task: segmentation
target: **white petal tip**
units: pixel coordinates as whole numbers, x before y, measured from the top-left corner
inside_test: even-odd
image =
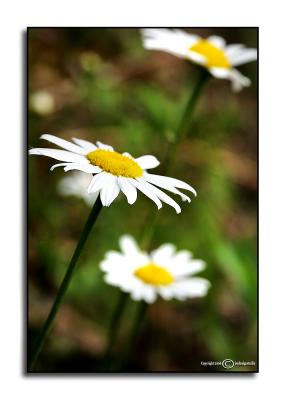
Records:
[[[181,198],[183,202],[187,202],[190,203],[191,202],[191,198],[189,198],[189,197],[185,195],[181,195]]]
[[[29,155],[39,155],[39,151],[36,149],[30,149],[29,151]]]

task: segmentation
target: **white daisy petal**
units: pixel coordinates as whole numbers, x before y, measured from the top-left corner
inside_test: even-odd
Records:
[[[144,173],[144,178],[149,182],[154,184],[162,188],[172,191],[172,189],[176,187],[182,189],[184,189],[190,191],[196,196],[197,196],[197,192],[196,191],[193,187],[186,183],[180,180],[174,178],[158,175],[146,173]]]
[[[202,55],[197,52],[193,51],[189,51],[187,54],[187,58],[188,58],[192,61],[198,64],[202,65],[206,65],[207,63],[207,59],[206,57]]]
[[[184,30],[178,29],[174,29],[173,31],[174,35],[175,35],[181,39],[183,42],[183,40],[191,46],[193,45],[200,40],[201,40],[201,37],[198,35],[183,31]]]
[[[73,152],[77,154],[85,155],[86,153],[86,151],[80,147],[65,140],[57,137],[53,135],[48,134],[44,134],[40,136],[40,139],[42,139],[46,140],[63,148],[66,150]]]
[[[144,194],[152,200],[154,201],[158,208],[159,209],[163,208],[162,207],[162,203],[156,195],[154,194],[153,187],[146,182],[143,180],[134,179],[130,179],[130,182],[132,182],[132,184]],[[151,190],[150,187],[150,185],[151,186]]]
[[[220,79],[226,79],[230,77],[230,70],[225,68],[216,68],[212,67],[214,68],[210,68],[209,71],[215,78]]]
[[[186,201],[190,203],[191,202],[191,198],[186,195],[175,188],[171,188],[169,187],[165,189],[171,192],[180,196],[183,201]]]
[[[249,62],[257,60],[257,50],[255,49],[244,49],[229,57],[230,58],[231,64],[235,67]]]
[[[200,39],[199,36],[187,33],[181,30],[160,29],[156,28],[152,29],[148,28],[149,29],[143,29],[141,30],[143,37],[143,44],[146,49],[155,50],[161,50],[180,57],[186,57],[188,51],[190,47]]]
[[[120,188],[118,184],[117,180],[116,178],[113,182],[113,186],[111,188],[110,186],[109,193],[107,194],[108,200],[108,205],[109,207],[112,203],[118,196],[120,192]]]
[[[84,157],[78,154],[63,150],[52,149],[44,148],[35,148],[29,150],[29,154],[32,155],[41,155],[53,158],[60,161],[70,162],[81,163],[88,163],[88,160]]]
[[[114,257],[119,257],[123,259],[124,258],[126,257],[120,253],[120,252],[112,250],[110,250],[106,252],[105,257],[109,259],[113,258]]]
[[[143,292],[142,288],[141,290],[134,290],[134,288],[131,292],[131,296],[132,300],[136,301],[140,301],[143,300],[144,296],[143,297]]]
[[[143,292],[143,300],[150,304],[154,303],[157,297],[156,291],[155,288],[146,285]]]
[[[111,174],[105,173],[104,181],[104,185],[101,190],[100,193],[101,203],[102,201],[103,206],[109,206],[118,195],[120,191],[119,187],[117,183],[117,177]]]
[[[100,173],[94,176],[87,190],[89,194],[90,193],[97,192],[103,188],[106,182],[106,179],[107,173],[103,172]]]
[[[150,304],[155,302],[157,295],[156,289],[151,286],[145,284],[141,281],[135,278],[135,279],[128,281],[129,285],[125,285],[122,288],[123,291],[130,292],[131,298],[135,301],[140,301],[142,300]]]
[[[52,171],[56,168],[69,165],[71,163],[57,163],[59,164],[55,164],[49,169]]]
[[[102,260],[99,265],[100,269],[104,272],[105,272],[110,275],[111,273],[114,269],[114,264],[111,264],[109,260]]]
[[[217,47],[223,49],[225,48],[226,43],[225,39],[219,36],[213,35],[209,37],[206,39]]]
[[[136,179],[138,183],[142,184],[152,192],[154,192],[152,194],[156,196],[159,199],[173,207],[176,211],[178,213],[182,212],[181,211],[181,209],[179,205],[169,196],[159,189],[145,181],[141,178],[138,178]]]
[[[177,265],[189,263],[192,258],[192,254],[190,251],[186,250],[180,250],[182,251],[178,251],[172,258],[172,264],[176,266]]]
[[[161,297],[165,300],[171,300],[173,297],[174,292],[173,291],[173,285],[168,285],[170,286],[160,286],[158,289],[158,291]]]
[[[97,146],[90,142],[82,139],[72,138],[73,141],[80,146],[87,152],[89,152],[93,151],[97,149]]]
[[[185,279],[181,281],[177,281],[174,285],[173,290],[174,288],[174,294],[178,299],[182,298],[184,299],[186,298],[201,297],[205,296],[210,286],[210,284],[208,280],[201,278],[200,278],[194,277],[196,278],[191,278]]]
[[[134,159],[131,155],[130,153],[126,152],[122,153],[123,156],[126,156],[132,159]]]
[[[97,141],[96,144],[100,150],[101,149],[113,151],[113,147],[109,145],[107,145],[99,141]]]
[[[119,245],[121,249],[122,252],[126,255],[134,254],[137,255],[137,254],[142,251],[139,248],[137,243],[131,235],[124,235],[120,237],[119,241]]]
[[[250,86],[251,82],[250,79],[241,74],[238,70],[234,69],[233,68],[230,75],[230,79],[232,84],[232,89],[236,92],[240,91],[243,87],[247,87]]]
[[[172,257],[174,253],[176,248],[175,247],[173,244],[166,243],[166,244],[160,246],[158,249],[151,252],[151,257],[154,263],[160,265],[165,262]]]
[[[242,52],[240,51],[246,48],[245,47],[243,44],[233,44],[231,45],[227,45],[225,49],[226,54],[229,59],[238,53]]]
[[[100,263],[101,269],[108,273],[113,275],[115,274],[119,274],[122,276],[127,273],[130,275],[130,265],[129,256],[122,255],[121,253],[114,252],[114,254],[110,254],[106,255],[104,260]]]
[[[151,155],[146,155],[135,159],[136,161],[142,169],[147,169],[156,168],[160,163],[157,159],[157,158]]]
[[[178,190],[174,187],[170,186],[169,184],[162,180],[158,180],[155,177],[153,180],[153,175],[150,175],[145,173],[144,176],[144,177],[148,182],[167,190],[175,194],[180,195],[183,201],[186,201],[191,202],[191,199],[186,195]],[[160,181],[160,183],[158,182]]]
[[[234,69],[228,70],[220,68],[210,68],[210,73],[215,77],[219,79],[228,79],[231,81],[232,85],[232,89],[236,92],[240,91],[243,87],[248,87],[251,83],[252,82],[248,78],[241,74],[238,70]]]
[[[144,283],[140,281],[134,276],[129,272],[129,276],[126,274],[119,274],[114,278],[118,280],[119,284],[118,286],[124,291],[128,293],[128,292],[133,293],[137,293],[138,297],[138,301],[142,299],[142,293],[144,289]]]
[[[175,264],[175,263],[171,266],[169,266],[169,270],[176,278],[188,275],[193,275],[198,273],[204,270],[206,265],[204,261],[200,260],[192,260],[191,262],[183,264]]]
[[[91,174],[96,174],[102,172],[102,169],[93,165],[89,164],[70,163],[63,169],[67,172],[67,171],[76,170],[84,172]]]
[[[182,40],[189,45],[191,45],[200,40],[200,37],[197,35],[185,32],[185,31],[178,29],[170,30],[172,29],[162,28],[144,28],[140,30],[145,39],[163,40],[162,41]]]
[[[121,190],[124,194],[126,197],[129,204],[134,204],[137,198],[137,190],[134,186],[129,180],[129,178],[123,177],[118,177],[118,184]]]
[[[116,275],[108,274],[106,274],[104,278],[104,279],[106,283],[116,287],[120,287],[120,283]]]

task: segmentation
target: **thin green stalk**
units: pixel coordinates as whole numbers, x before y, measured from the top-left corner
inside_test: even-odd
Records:
[[[158,221],[159,215],[157,211],[156,211],[155,215],[152,209],[152,212],[147,216],[148,220],[146,224],[145,224],[141,234],[141,239],[139,243],[140,247],[146,250],[149,250],[150,242],[150,240],[153,236],[154,235],[157,224],[157,219]]]
[[[34,350],[28,364],[28,370],[31,371],[39,355],[52,326],[54,320],[57,314],[59,307],[62,302],[71,280],[76,264],[87,239],[96,220],[102,208],[101,199],[98,197],[90,213],[82,232],[74,252],[67,269],[64,277],[58,291],[52,307],[48,316],[44,324],[40,334],[35,344]]]
[[[183,140],[188,132],[191,122],[194,111],[201,93],[210,75],[207,70],[201,68],[199,78],[196,83],[191,93],[187,103],[185,107],[184,112],[181,119],[177,129],[174,142],[170,143],[169,144],[166,156],[164,163],[164,173],[167,174],[170,172],[173,166],[177,153],[180,144]],[[143,247],[147,249],[155,233],[159,216],[152,211],[148,216],[145,225],[145,229],[143,230],[142,239]]]
[[[138,305],[136,318],[132,327],[132,328],[128,342],[128,345],[126,350],[123,355],[122,359],[120,363],[120,369],[123,369],[128,361],[129,358],[132,351],[136,344],[137,339],[140,331],[143,325],[148,307],[148,303],[144,302],[146,301],[141,301]]]
[[[187,102],[181,119],[176,131],[175,138],[174,142],[170,143],[168,148],[167,153],[166,159],[164,164],[165,166],[165,173],[169,172],[172,167],[177,154],[178,148],[182,141],[185,137],[188,132],[194,111],[201,93],[210,75],[207,70],[203,68],[199,70],[200,75],[193,89]]]
[[[119,328],[121,317],[128,299],[129,294],[122,292],[120,292],[119,296],[119,300],[113,313],[109,329],[107,344],[106,350],[104,358],[104,370],[108,370],[110,366],[111,360],[112,351],[117,332]]]

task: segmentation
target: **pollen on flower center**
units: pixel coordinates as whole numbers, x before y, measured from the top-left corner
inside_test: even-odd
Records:
[[[198,53],[206,58],[207,67],[227,68],[227,69],[231,67],[231,65],[227,56],[223,50],[217,47],[213,44],[207,40],[200,40],[192,46],[189,50]]]
[[[162,267],[152,263],[148,263],[147,265],[140,267],[139,268],[135,270],[134,275],[138,278],[142,280],[143,282],[154,285],[168,285],[174,282],[174,278],[169,271]]]
[[[134,178],[142,176],[143,172],[142,168],[132,159],[117,152],[102,149],[98,149],[91,152],[86,155],[86,156],[90,163],[101,168],[105,171],[117,176],[121,176],[125,177]]]

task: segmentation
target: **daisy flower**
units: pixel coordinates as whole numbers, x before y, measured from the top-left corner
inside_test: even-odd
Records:
[[[61,179],[58,185],[58,192],[63,196],[74,196],[83,199],[87,205],[92,207],[97,198],[99,193],[88,193],[87,190],[92,178],[92,176],[83,172],[76,171],[72,173],[71,172],[71,176],[67,176]]]
[[[192,254],[185,250],[176,252],[174,244],[164,244],[149,254],[145,252],[141,251],[134,239],[130,235],[125,235],[120,238],[119,243],[121,252],[111,251],[107,252],[104,259],[100,264],[100,268],[105,274],[104,278],[106,283],[118,287],[125,292],[130,293],[132,299],[136,301],[143,300],[148,303],[153,303],[159,296],[166,300],[174,299],[183,300],[189,298],[205,296],[210,285],[208,280],[198,277],[192,276],[205,268],[205,263],[201,260],[192,259]]]
[[[188,59],[195,63],[200,65],[207,69],[212,76],[219,79],[227,79],[231,81],[233,90],[238,91],[245,87],[249,86],[252,82],[248,78],[242,75],[235,67],[257,59],[257,49],[247,48],[241,44],[236,44],[226,45],[224,38],[217,36],[211,36],[206,39],[194,34],[187,33],[181,30],[159,29],[142,29],[143,40],[143,44],[146,49],[155,50],[162,50],[182,58]]]
[[[137,189],[157,204],[159,210],[162,206],[162,201],[173,207],[177,213],[181,212],[180,206],[169,196],[157,187],[165,189],[175,194],[180,195],[183,201],[192,201],[189,197],[177,189],[178,188],[190,191],[196,196],[196,190],[188,184],[180,180],[160,175],[150,174],[146,170],[154,168],[160,164],[156,157],[148,154],[134,159],[129,153],[121,154],[115,151],[111,146],[98,142],[94,144],[85,140],[73,138],[74,144],[52,135],[45,134],[40,137],[65,149],[63,150],[44,148],[36,148],[29,150],[29,155],[40,155],[47,156],[63,162],[54,165],[50,168],[53,170],[58,167],[64,167],[64,171],[78,170],[93,176],[87,189],[87,193],[99,193],[103,206],[109,206],[122,191],[126,197],[129,204],[135,203],[137,196]]]

